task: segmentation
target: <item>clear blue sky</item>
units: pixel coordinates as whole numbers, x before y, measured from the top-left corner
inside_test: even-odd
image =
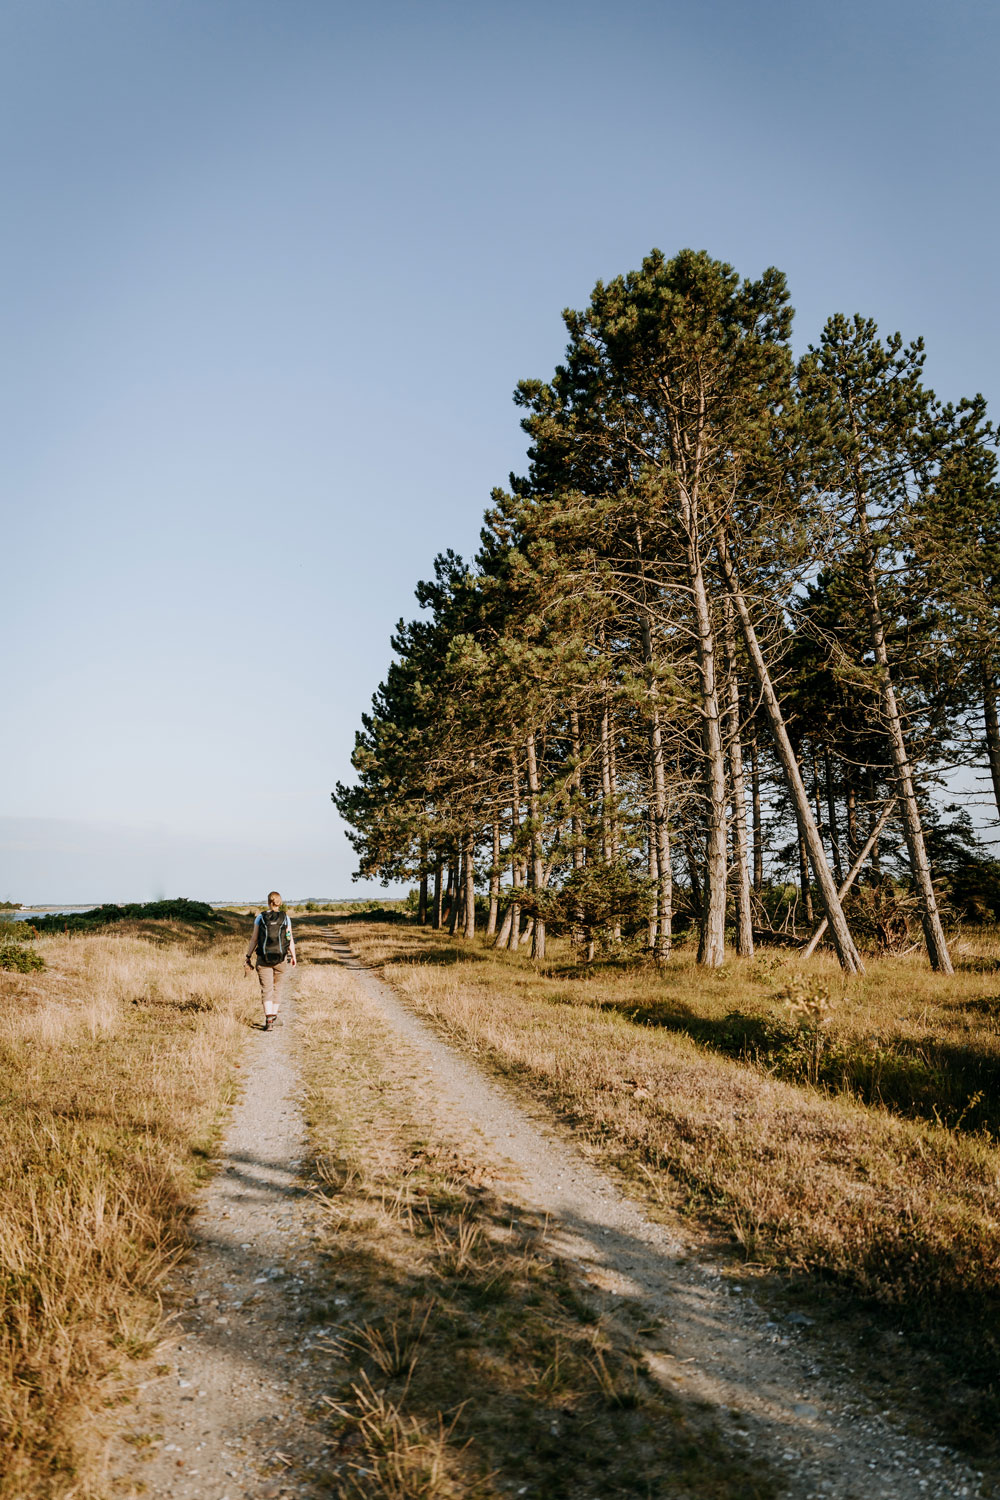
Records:
[[[928,342],[928,376],[942,395],[997,391],[996,186],[1000,10],[982,0],[846,0],[822,7],[784,0],[642,0],[351,4],[330,0],[6,0],[0,10],[0,132],[4,230],[0,240],[0,491],[3,501],[4,772],[0,780],[0,896],[27,902],[258,896],[274,884],[290,896],[350,894],[353,859],[328,794],[348,772],[354,728],[388,662],[390,631],[439,549],[473,550],[490,488],[523,464],[524,443],[510,395],[518,377],[549,374],[564,348],[560,309],[584,304],[595,281],[634,267],[649,249],[703,248],[750,276],[775,263],[789,275],[802,348],[832,311],[861,312]]]

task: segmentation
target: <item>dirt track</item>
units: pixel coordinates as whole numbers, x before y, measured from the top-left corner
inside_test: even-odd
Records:
[[[710,1402],[724,1428],[772,1466],[794,1500],[958,1497],[979,1495],[978,1477],[945,1448],[914,1438],[851,1388],[849,1372],[834,1369],[800,1312],[777,1324],[741,1290],[723,1281],[698,1240],[679,1223],[668,1228],[652,1223],[559,1132],[411,1013],[388,986],[354,959],[345,940],[330,929],[320,934],[363,990],[368,1005],[392,1028],[426,1097],[489,1170],[498,1193],[550,1216],[550,1248],[575,1264],[597,1297],[635,1299],[662,1328],[645,1349],[648,1367],[655,1376],[687,1397]],[[194,1227],[196,1248],[174,1285],[186,1301],[175,1346],[164,1353],[163,1373],[149,1380],[109,1445],[108,1462],[116,1493],[190,1500],[240,1500],[244,1497],[327,1494],[307,1477],[323,1458],[323,1431],[311,1415],[326,1386],[323,1341],[336,1327],[303,1332],[302,1311],[313,1292],[318,1213],[297,1174],[306,1145],[294,1058],[292,1007],[274,1033],[255,1032],[249,1047],[246,1093],[233,1118],[217,1174],[204,1195]]]

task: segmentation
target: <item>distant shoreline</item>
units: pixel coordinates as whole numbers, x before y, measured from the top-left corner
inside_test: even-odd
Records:
[[[12,919],[34,916],[69,914],[97,910],[102,904],[119,905],[125,903],[96,901],[87,903],[67,904],[23,904],[16,907],[8,907],[0,911],[0,915]],[[330,898],[308,897],[285,903],[290,907],[303,907],[309,902],[324,906],[353,904],[378,898],[353,896],[344,898]],[[260,898],[240,900],[211,901],[207,904],[218,910],[243,907],[258,907],[262,905]],[[389,900],[396,900],[400,898],[385,897]]]

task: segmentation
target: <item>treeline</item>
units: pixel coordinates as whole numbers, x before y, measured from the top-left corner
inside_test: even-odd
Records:
[[[836,315],[797,363],[789,346],[792,317],[784,276],[773,268],[753,282],[699,251],[668,259],[655,250],[638,270],[596,287],[585,311],[564,313],[569,347],[550,381],[522,381],[515,395],[530,442],[528,472],[492,495],[474,565],[448,551],[417,590],[422,616],[396,628],[393,662],[356,739],[354,784],[332,794],[360,857],[359,875],[420,881],[420,920],[474,933],[477,883],[489,884],[487,931],[501,944],[544,955],[547,926],[558,921],[585,953],[634,933],[664,962],[679,926],[696,924],[700,962],[721,965],[728,935],[744,956],[761,940],[823,920],[844,970],[860,970],[859,941],[906,942],[911,911],[935,969],[951,971],[944,900],[999,917],[1000,867],[978,847],[966,814],[944,823],[928,793],[946,767],[985,766],[1000,811],[1000,505],[995,436],[981,396],[945,404],[923,383],[923,344],[880,335],[873,321]]]
[[[106,904],[81,912],[56,913],[46,916],[31,917],[30,923],[18,924],[18,930],[23,925],[30,925],[37,933],[91,932],[119,922],[130,920],[172,920],[209,927],[223,925],[226,920],[209,903],[183,898],[175,898],[142,903]]]

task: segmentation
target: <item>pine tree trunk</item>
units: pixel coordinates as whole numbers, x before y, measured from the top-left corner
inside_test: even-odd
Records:
[[[453,851],[449,851],[445,884],[443,919],[443,924],[450,925],[454,904],[455,875]]]
[[[427,925],[428,915],[428,853],[426,836],[422,836],[420,840],[420,877],[418,901],[418,925],[423,926]]]
[[[753,889],[759,897],[763,892],[763,836],[757,736],[756,726],[752,719],[748,741],[751,767],[751,795],[753,842]]]
[[[512,917],[508,946],[511,952],[516,952],[519,948],[521,925],[521,905],[516,893],[519,887],[515,887],[515,898],[512,903],[511,911]]]
[[[496,938],[495,947],[499,950],[504,949],[508,944],[512,927],[514,908],[513,901],[507,907],[499,933]]]
[[[985,735],[989,765],[998,817],[1000,817],[1000,722],[998,714],[996,684],[988,672],[983,672],[983,694]]]
[[[433,930],[441,930],[443,923],[443,902],[442,863],[439,853],[436,857],[434,872],[433,915]]]
[[[457,933],[460,917],[460,893],[462,889],[462,865],[460,849],[456,846],[453,851],[449,872],[449,882],[451,901],[449,920],[449,934],[453,936]]]
[[[833,858],[834,873],[838,888],[843,884],[843,875],[836,809],[835,791],[830,751],[828,744],[824,741],[823,745],[824,773],[830,841]]]
[[[656,848],[655,812],[651,801],[647,811],[646,823],[647,829],[647,867],[649,884],[652,892],[647,923],[647,948],[650,953],[655,952],[658,927],[658,864]]]
[[[611,857],[610,807],[611,799],[610,746],[609,712],[605,702],[600,723],[600,757],[602,788],[601,821],[601,852],[602,860],[605,864],[609,862]]]
[[[857,819],[857,789],[853,783],[848,786],[846,797],[848,836],[848,851],[849,857],[853,863],[856,857],[859,846],[859,835]]]
[[[919,904],[927,952],[933,969],[948,974],[954,973],[936,900],[910,763],[903,733],[901,717],[892,680],[879,599],[875,557],[863,500],[859,495],[856,511],[863,548],[863,566],[870,637],[879,677],[882,708],[896,772],[897,793],[903,818],[904,833]]]
[[[572,859],[574,872],[585,868],[586,853],[584,843],[584,825],[580,807],[583,791],[581,762],[582,750],[578,709],[574,708],[570,711],[571,752],[576,763],[571,782],[573,798],[573,810],[571,823],[573,844]],[[573,912],[572,944],[578,955],[583,946],[584,940],[582,907],[576,902]]]
[[[475,937],[475,869],[474,865],[475,845],[474,834],[470,831],[465,834],[462,856],[462,864],[464,880],[464,937],[470,940]]]
[[[727,589],[732,599],[749,661],[757,682],[778,755],[805,838],[839,960],[843,969],[850,973],[863,973],[864,967],[845,918],[817,828],[809,807],[808,799],[767,665],[749,614],[749,610],[734,570],[724,535],[717,534],[717,553]]]
[[[651,715],[650,736],[653,789],[653,804],[651,808],[656,857],[657,897],[657,928],[654,950],[657,963],[665,963],[671,956],[672,944],[673,889],[671,868],[669,815],[663,743],[659,708],[654,708]]]
[[[519,770],[516,756],[512,754],[512,846],[513,852],[511,864],[512,874],[512,921],[510,929],[509,946],[511,953],[518,950],[520,940],[521,906],[517,894],[521,884],[521,862],[516,847],[520,829],[520,803]]]
[[[811,750],[811,759],[813,782],[813,794],[816,824],[822,839],[823,831],[823,814],[821,790],[815,746]]]
[[[492,863],[490,873],[489,900],[489,911],[486,932],[487,938],[495,935],[499,911],[500,871],[500,860],[501,848],[499,819],[494,819],[492,823]]]
[[[881,854],[880,848],[876,835],[871,854],[871,866],[875,885],[880,883],[882,877]],[[876,829],[876,816],[872,811],[869,816],[869,831]]]
[[[531,844],[533,888],[537,899],[541,898],[544,882],[539,822],[540,812],[539,800],[540,786],[536,757],[535,735],[531,731],[526,741],[529,800],[529,815],[531,822]],[[535,916],[532,937],[532,958],[542,960],[545,956],[545,924],[541,916]]]
[[[737,951],[741,957],[752,957],[754,953],[749,869],[747,855],[746,792],[741,739],[739,685],[736,672],[735,636],[731,600],[724,600],[725,660],[729,702],[728,731],[730,746],[730,764],[732,791],[734,860],[736,877]]]
[[[798,829],[798,850],[800,891],[807,925],[812,927],[814,920],[814,915],[809,874],[809,865],[807,843],[800,823]]]
[[[609,717],[609,764],[611,799],[610,833],[611,837],[611,857],[613,862],[617,862],[620,850],[620,831],[618,801],[618,790],[616,756],[616,730],[613,716]],[[622,936],[621,916],[616,913],[613,924],[612,933],[615,942],[620,944]]]
[[[689,523],[687,529],[687,563],[696,623],[696,650],[700,681],[700,711],[702,719],[703,791],[707,822],[705,854],[705,882],[699,938],[698,963],[710,967],[721,966],[725,961],[725,923],[727,884],[726,773],[715,659],[715,639],[705,578],[692,529]]]
[[[685,835],[683,839],[683,846],[688,870],[691,893],[692,905],[695,911],[700,914],[702,909],[703,899],[702,892],[694,850],[689,837]]]

